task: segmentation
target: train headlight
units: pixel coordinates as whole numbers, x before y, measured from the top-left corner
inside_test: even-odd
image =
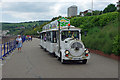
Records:
[[[67,50],[65,52],[65,56],[68,57],[70,52]]]
[[[85,51],[85,56],[89,57],[87,56],[90,56],[88,54],[89,52],[87,48]]]
[[[65,54],[68,54],[71,53],[67,50],[66,49]]]
[[[89,53],[88,49],[85,49],[85,53]]]
[[[86,52],[85,50],[85,53],[89,53],[88,49]]]

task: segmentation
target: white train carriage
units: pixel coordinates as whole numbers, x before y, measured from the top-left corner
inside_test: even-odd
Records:
[[[41,32],[40,33],[40,44],[41,48],[44,48],[45,50],[46,46],[46,41],[44,39],[45,33],[46,35],[46,30],[45,30]]]
[[[61,63],[63,63],[67,60],[80,61],[82,61],[85,65],[87,61],[90,57],[90,54],[88,50],[85,47],[82,41],[81,40],[81,29],[77,28],[76,28],[73,26],[69,26],[69,29],[67,25],[71,22],[68,19],[62,18],[58,20],[57,20],[53,22],[52,22],[46,26],[43,27],[43,31],[40,34],[41,38],[41,42],[40,43],[41,47],[42,47],[51,53],[55,53],[56,56],[60,59]],[[58,21],[60,22],[60,31],[59,30]],[[58,33],[60,32],[60,34]]]
[[[45,30],[41,32],[40,33],[40,46],[45,49],[46,49],[46,40],[44,40],[44,37],[46,33],[46,30]]]
[[[56,35],[57,36],[56,34],[57,30],[55,29],[51,29],[53,30],[45,30],[40,33],[40,46],[50,53],[53,54],[55,53],[55,46],[57,43]],[[45,38],[46,36],[46,40]]]

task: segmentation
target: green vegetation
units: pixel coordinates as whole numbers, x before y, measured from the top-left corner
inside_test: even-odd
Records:
[[[110,13],[103,14],[101,15],[91,16],[79,17],[75,17],[70,20],[71,21],[71,25],[73,25],[77,27],[82,28],[84,30],[89,29],[93,27],[97,27],[101,28],[108,24],[109,23],[111,23],[109,22],[115,20],[118,16],[118,12],[112,12]]]
[[[105,53],[109,54],[114,53],[116,55],[120,55],[119,52],[120,54],[119,50],[120,51],[118,47],[118,22],[119,24],[118,19],[118,12],[113,12],[104,14],[100,15],[94,16],[78,17],[75,17],[71,19],[71,25],[73,25],[77,27],[82,28],[82,40],[84,43],[86,47],[91,49],[103,51]],[[88,32],[86,37],[85,35],[84,37],[84,32],[86,31]]]
[[[61,18],[61,16],[57,17],[53,17],[51,21],[43,23],[42,25],[38,26],[37,26],[34,28],[30,30],[25,30],[27,31],[23,33],[26,35],[38,35],[37,32],[37,31],[41,32],[42,31],[42,27],[47,24],[48,24],[53,21],[57,19]]]
[[[117,10],[116,6],[113,4],[109,4],[103,11],[103,13],[113,12]]]
[[[37,31],[41,32],[42,31],[42,27],[50,22],[44,22],[42,25],[38,26],[36,26],[36,27],[29,30],[29,29],[24,32],[25,35],[38,35]]]
[[[20,32],[25,33],[27,32],[25,31],[29,31],[32,30],[36,27],[38,27],[44,23],[49,21],[32,21],[34,22],[30,21],[30,22],[18,23],[2,23],[2,30],[7,30],[11,31],[7,34],[12,34],[16,35],[22,33]],[[20,28],[23,27],[25,28]]]

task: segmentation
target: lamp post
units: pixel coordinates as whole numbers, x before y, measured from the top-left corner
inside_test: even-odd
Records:
[[[59,43],[58,41],[59,45],[58,53],[60,53],[60,21],[58,21],[59,28],[58,29],[59,39]]]
[[[93,0],[92,1],[92,11],[91,16],[93,16]]]
[[[120,12],[120,0],[117,2],[117,11]]]

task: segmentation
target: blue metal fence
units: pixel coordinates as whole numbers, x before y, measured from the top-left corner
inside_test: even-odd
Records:
[[[12,40],[14,41],[10,41],[3,44],[0,44],[0,59],[4,60],[5,56],[6,58],[7,56],[8,55],[15,50],[17,46],[16,41],[17,40]],[[22,41],[25,42],[26,38],[25,40],[25,36],[22,36]]]

